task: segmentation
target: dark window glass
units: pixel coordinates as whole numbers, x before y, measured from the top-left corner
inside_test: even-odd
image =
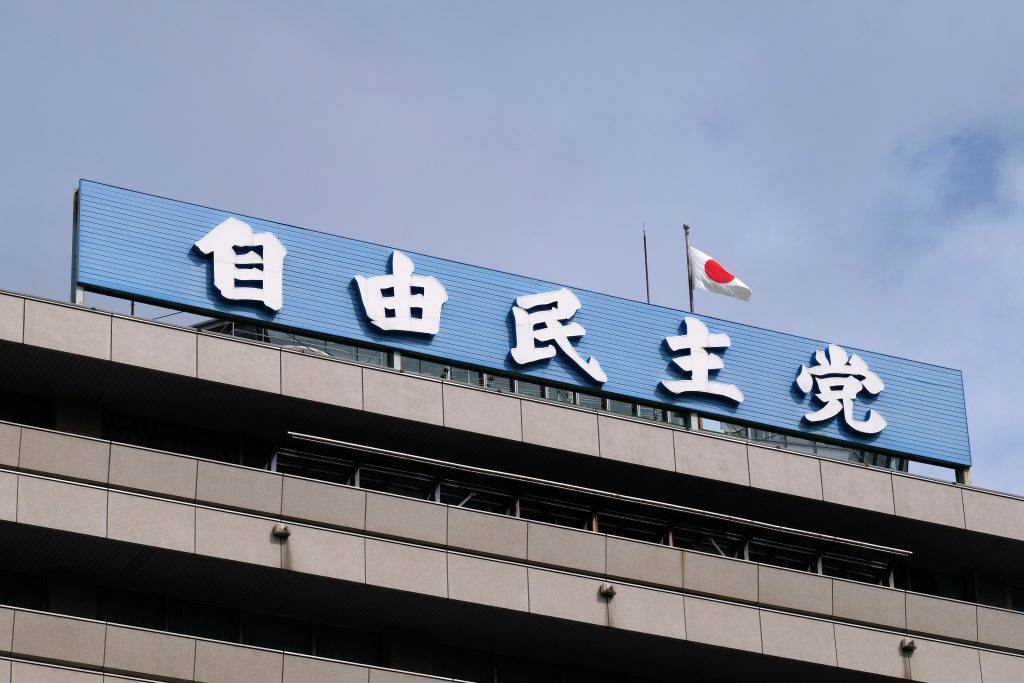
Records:
[[[493,683],[494,678],[492,657],[490,653],[470,650],[453,646],[441,645],[434,651],[434,674],[441,676],[479,683]]]
[[[164,630],[166,625],[164,602],[163,598],[144,594],[108,588],[101,588],[98,594],[98,616],[100,620],[121,624],[157,630]]]
[[[632,415],[635,413],[636,405],[632,403],[613,399],[608,399],[608,410],[614,413],[625,415]]]
[[[555,664],[502,656],[497,658],[497,683],[561,683],[561,677],[559,666]]]
[[[478,386],[482,385],[482,381],[483,375],[479,372],[453,366],[451,368],[451,381]]]
[[[353,662],[375,666],[382,666],[381,647],[380,639],[377,634],[356,630],[323,625],[315,625],[315,656]]]
[[[965,600],[967,594],[966,583],[962,577],[940,573],[918,568],[909,568],[909,590],[954,599]]]
[[[312,654],[312,625],[307,622],[302,622],[270,615],[245,612],[242,616],[242,640],[244,644],[304,654]]]
[[[37,427],[48,428],[54,428],[54,412],[50,401],[46,399],[7,393],[0,393],[0,420],[8,421]]]
[[[520,380],[516,380],[516,393],[529,397],[536,398],[542,398],[543,396],[544,389],[541,385]]]
[[[547,399],[565,403],[575,403],[575,392],[565,389],[554,387],[545,387],[545,394]]]
[[[590,670],[585,670],[570,668],[566,668],[563,679],[563,683],[627,683],[627,678],[606,673]]]
[[[494,390],[504,392],[512,392],[512,381],[510,378],[492,375],[485,375],[485,386]]]
[[[665,411],[661,409],[642,405],[638,405],[637,408],[637,413],[641,418],[657,421],[665,421],[666,419]]]
[[[604,400],[599,396],[595,396],[582,393],[578,393],[578,402],[580,406],[596,410],[604,409]]]
[[[1020,586],[1010,586],[1010,605],[1012,609],[1019,611],[1024,611],[1024,587]]]
[[[43,583],[40,577],[10,572],[0,572],[0,604],[16,607],[39,610],[43,608]]]
[[[171,600],[167,606],[167,629],[172,632],[230,642],[239,642],[239,631],[237,610],[233,609]]]

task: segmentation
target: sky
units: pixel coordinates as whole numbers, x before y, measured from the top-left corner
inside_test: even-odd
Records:
[[[1024,4],[1015,1],[699,2],[516,1],[142,2],[3,0],[0,4],[0,289],[67,301],[70,283],[72,192],[82,178],[639,300],[644,298],[642,225],[649,240],[652,302],[683,309],[687,302],[682,223],[692,225],[692,243],[719,260],[754,290],[750,303],[697,291],[698,313],[960,369],[964,377],[976,485],[1024,495],[1024,440],[1015,430],[1022,413],[1024,314],[1024,71],[1021,67]],[[948,479],[949,472],[912,465],[912,471]]]

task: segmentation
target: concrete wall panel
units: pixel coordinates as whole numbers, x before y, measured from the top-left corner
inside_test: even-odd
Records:
[[[283,481],[282,515],[286,517],[314,522],[318,524],[360,530],[365,529],[366,493],[352,488],[321,482],[286,476]]]
[[[10,660],[0,660],[0,683],[11,683],[11,664],[12,664]]]
[[[607,540],[607,572],[608,576],[675,588],[682,588],[682,573],[683,555],[682,551],[674,548],[609,536]]]
[[[442,384],[416,377],[403,375],[396,372],[363,368],[363,404],[366,411],[388,415],[394,417],[442,426],[444,421],[443,412]]]
[[[280,683],[282,675],[283,657],[282,653],[198,640],[196,644],[195,659],[195,680],[207,683]]]
[[[11,683],[102,683],[105,677],[100,674],[85,671],[47,666],[15,661],[11,663]]]
[[[533,401],[525,400],[521,402],[523,427],[523,440],[528,443],[599,457],[599,444],[597,420],[597,414],[574,409]]]
[[[888,472],[857,465],[820,460],[823,498],[828,502],[886,514],[894,514],[892,476]]]
[[[195,549],[196,507],[189,505],[110,491],[108,501],[108,522],[107,535],[110,539],[192,553]]]
[[[684,552],[683,564],[684,588],[689,591],[730,598],[746,602],[755,603],[758,599],[758,568],[756,564],[733,559],[694,552]]]
[[[830,666],[837,666],[835,633],[831,622],[817,620],[763,610],[760,612],[763,653],[767,655]]]
[[[908,593],[906,597],[907,609],[907,628],[911,631],[972,642],[976,641],[978,636],[977,617],[977,607],[973,604],[965,603],[912,593]]]
[[[48,527],[71,532],[100,536],[106,536],[107,490],[99,489],[26,476],[19,476],[17,522],[25,524]]]
[[[196,553],[242,562],[280,568],[281,562],[281,550],[279,541],[271,534],[274,524],[271,520],[245,516],[238,514],[200,508],[196,509]]]
[[[759,602],[764,605],[823,615],[832,615],[832,579],[812,574],[770,567],[761,565],[758,569],[759,589]]]
[[[755,608],[686,596],[684,600],[685,608],[685,623],[688,640],[727,648],[744,650],[758,653],[762,651],[759,611]]]
[[[748,451],[751,486],[796,496],[822,500],[822,489],[819,459],[773,449],[749,446]]]
[[[599,594],[600,580],[556,572],[530,568],[528,572],[530,605],[530,613],[555,617],[604,626],[608,624],[608,613],[606,599]]]
[[[15,613],[13,610],[0,608],[0,653],[8,653],[11,649],[13,634],[14,617]]]
[[[266,471],[200,460],[198,466],[196,498],[198,502],[277,515],[281,512],[282,476]]]
[[[608,603],[609,625],[614,628],[634,631],[683,640],[686,639],[684,595],[626,585],[616,585],[616,595]]]
[[[392,495],[368,492],[366,502],[366,527],[367,531],[400,538],[421,541],[436,545],[444,545],[447,537],[447,510],[446,506],[431,502]]]
[[[1014,611],[994,609],[978,605],[977,609],[978,623],[978,639],[980,643],[1024,651],[1024,613]]]
[[[746,443],[688,433],[676,430],[674,434],[674,447],[676,471],[683,474],[746,486],[750,484]]]
[[[977,649],[958,646],[919,638],[915,640],[917,647],[910,661],[912,680],[933,683],[980,683],[982,679],[979,653]]]
[[[271,393],[280,393],[281,353],[280,349],[202,334],[198,336],[198,351],[197,376],[201,379],[228,384]]]
[[[474,432],[517,441],[522,440],[522,418],[519,398],[511,396],[461,387],[450,384],[443,384],[444,423],[446,427]]]
[[[1024,540],[1024,500],[964,489],[962,489],[967,530],[1020,540]]]
[[[17,500],[18,476],[12,472],[0,472],[0,520],[7,521],[16,521],[17,517]]]
[[[197,482],[197,459],[116,444],[111,444],[109,481],[111,486],[187,500],[195,500]]]
[[[297,525],[290,525],[291,535],[282,545],[282,567],[286,569],[360,583],[365,582],[365,541],[363,537]]]
[[[194,670],[196,641],[191,638],[109,625],[107,629],[104,666],[107,671],[139,674],[165,679],[173,679],[187,681],[192,680]]]
[[[899,629],[906,629],[906,615],[905,592],[873,585],[849,581],[835,580],[833,584],[833,615],[840,619]]]
[[[896,678],[910,678],[910,661],[901,651],[902,634],[879,631],[835,624],[835,637],[838,667]]]
[[[17,468],[19,461],[20,444],[22,428],[16,425],[0,423],[0,467]]]
[[[449,597],[453,599],[507,609],[529,611],[529,599],[527,569],[523,566],[450,553],[447,557],[448,568]]]
[[[24,308],[25,300],[19,297],[0,294],[0,340],[18,343],[23,342],[24,322]]]
[[[197,376],[197,333],[190,331],[145,322],[116,317],[112,318],[112,338],[111,357],[112,361],[159,371],[193,377]]]
[[[106,360],[110,360],[111,340],[111,316],[83,309],[29,300],[25,300],[24,343],[54,350]]]
[[[333,683],[368,683],[369,677],[369,671],[367,667],[315,658],[286,654],[284,658],[283,683],[310,683],[318,681],[329,681]]]
[[[983,650],[979,652],[982,672],[982,680],[986,683],[1004,683],[1024,681],[1024,657],[1016,656]]]
[[[905,476],[893,475],[892,480],[896,515],[959,528],[965,527],[963,496],[959,487],[927,481]]]
[[[18,610],[15,617],[12,652],[17,655],[44,660],[98,668],[103,665],[105,634],[106,626],[101,623]]]
[[[452,679],[440,678],[431,676],[421,675],[386,669],[374,668],[369,670],[369,683],[438,683],[438,681],[446,681]]]
[[[509,558],[524,560],[527,556],[528,523],[521,519],[458,508],[450,507],[448,513],[447,545],[452,548],[466,550]]]
[[[281,394],[302,399],[358,410],[363,409],[362,369],[358,366],[295,352],[283,351],[281,355]]]
[[[57,475],[66,478],[96,483],[106,483],[108,478],[110,444],[107,442],[47,431],[25,428],[21,437],[20,468],[23,470]]]
[[[599,445],[601,457],[674,472],[675,462],[673,439],[673,430],[640,422],[603,415],[598,416]]]
[[[605,555],[606,551],[605,536],[593,533],[582,533],[577,530],[530,522],[528,530],[528,561],[549,565],[577,569],[589,572],[603,574],[606,567]]]
[[[440,551],[371,539],[366,539],[366,584],[447,598],[447,568],[446,553]]]

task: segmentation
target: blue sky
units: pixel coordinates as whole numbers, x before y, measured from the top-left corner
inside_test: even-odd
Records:
[[[693,225],[693,243],[723,262],[754,289],[750,304],[697,292],[698,312],[964,370],[977,485],[1024,494],[1024,446],[1015,431],[1020,408],[1024,226],[1024,73],[1019,64],[1024,5],[1015,2],[699,3],[673,2],[178,2],[174,3],[6,1],[0,4],[0,288],[66,299],[71,255],[71,194],[80,177],[637,299],[644,297],[640,225],[647,222],[654,302],[684,308],[686,296],[681,223]]]

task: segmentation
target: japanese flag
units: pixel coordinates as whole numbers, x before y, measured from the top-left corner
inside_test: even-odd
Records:
[[[751,295],[751,289],[710,256],[690,246],[688,256],[693,283],[693,287],[734,297],[747,301]]]

